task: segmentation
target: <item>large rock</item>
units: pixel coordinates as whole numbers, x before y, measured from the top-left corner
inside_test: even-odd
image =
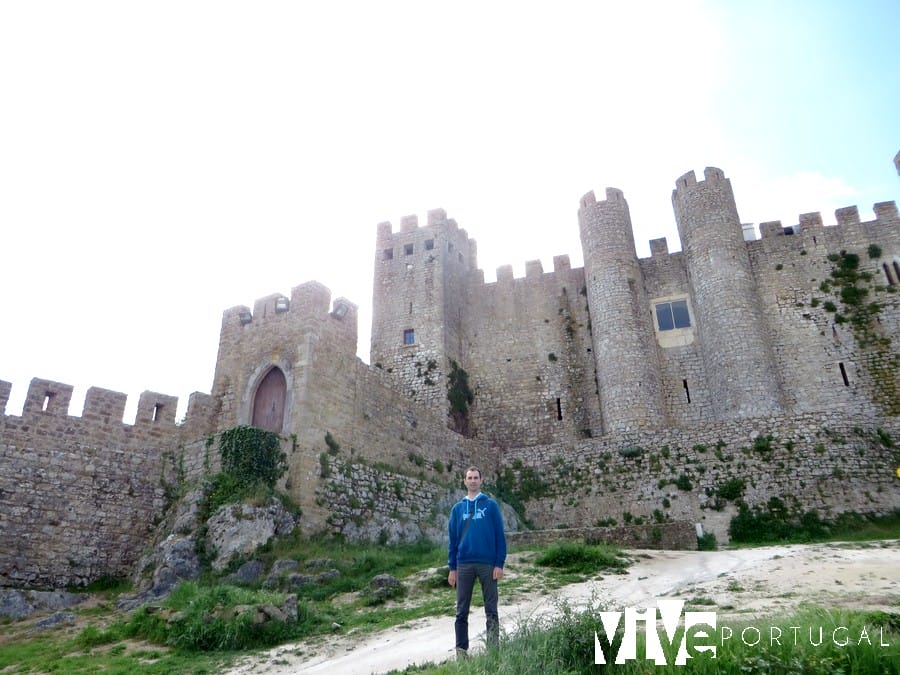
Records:
[[[156,565],[149,583],[143,582],[138,593],[120,596],[117,602],[117,608],[130,610],[146,603],[159,600],[167,596],[181,580],[191,581],[199,577],[201,566],[196,550],[196,541],[194,537],[171,534],[156,549],[152,557]]]
[[[248,584],[252,583],[260,579],[265,572],[265,566],[262,561],[254,559],[246,562],[235,572],[221,579],[227,583]]]
[[[274,536],[291,534],[295,525],[295,518],[277,499],[273,499],[265,506],[255,506],[248,504],[229,504],[221,507],[207,522],[206,542],[208,549],[216,553],[211,565],[213,569],[219,571],[223,569],[235,558],[250,555],[259,547],[267,543]]]
[[[0,617],[14,619],[14,620],[28,618],[34,614],[49,611],[54,611],[74,606],[85,600],[89,596],[82,594],[75,594],[62,591],[44,591],[9,589],[0,589]]]

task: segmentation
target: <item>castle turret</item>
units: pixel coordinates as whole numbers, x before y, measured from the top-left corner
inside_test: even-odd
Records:
[[[664,422],[661,383],[652,327],[649,322],[648,304],[636,252],[628,204],[620,190],[607,188],[605,201],[597,202],[592,191],[582,198],[579,213],[579,222],[584,258],[585,281],[591,322],[593,347],[604,432],[642,427],[656,427]]]
[[[399,232],[393,232],[389,221],[378,225],[374,279],[372,332],[370,357],[372,365],[390,373],[406,395],[431,407],[444,410],[448,406],[446,377],[451,369],[451,361],[465,368],[466,350],[463,326],[465,311],[465,284],[470,273],[477,271],[476,244],[441,208],[429,212],[427,225],[420,227],[416,215],[402,218]]]
[[[729,419],[759,416],[779,412],[783,408],[781,390],[748,253],[730,181],[719,168],[705,168],[704,181],[698,182],[692,171],[677,180],[672,200],[687,267],[693,306],[705,369],[709,379],[710,400],[719,419]]]

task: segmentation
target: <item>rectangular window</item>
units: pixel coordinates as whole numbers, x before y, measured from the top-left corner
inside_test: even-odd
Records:
[[[389,249],[384,249],[383,252],[382,258],[385,260],[389,260],[393,259],[393,249],[391,248],[387,248]]]
[[[434,248],[434,239],[430,239],[425,241],[425,249],[428,250],[433,250]]]
[[[415,344],[415,336],[414,329],[406,329],[403,333],[403,345],[411,345]]]
[[[660,331],[664,331],[690,327],[690,318],[687,306],[687,302],[683,300],[669,302],[656,304],[656,309],[657,323]]]
[[[414,251],[414,249],[413,244],[408,244],[404,245],[404,251],[406,255],[412,255]]]

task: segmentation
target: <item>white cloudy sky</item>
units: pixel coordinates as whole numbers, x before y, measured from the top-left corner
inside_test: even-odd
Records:
[[[182,415],[191,391],[210,392],[222,310],[315,279],[360,305],[360,356],[367,361],[376,223],[441,207],[479,242],[479,262],[489,282],[503,263],[524,275],[524,261],[539,258],[550,271],[554,255],[569,254],[575,267],[582,265],[576,213],[582,194],[621,187],[630,203],[639,256],[649,255],[647,240],[666,235],[671,251],[679,248],[669,197],[677,176],[717,165],[732,179],[742,221],[795,223],[798,213],[819,210],[831,224],[835,208],[857,203],[865,220],[874,202],[898,199],[900,181],[890,162],[900,147],[900,4],[894,0],[709,2],[495,1],[170,2],[8,1],[0,4],[0,378],[14,383],[7,414],[18,414],[32,376],[75,385],[71,414],[80,414],[86,388],[98,386],[128,393],[130,418],[141,390],[177,395]]]

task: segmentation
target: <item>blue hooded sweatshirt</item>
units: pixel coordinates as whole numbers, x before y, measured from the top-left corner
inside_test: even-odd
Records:
[[[448,563],[450,570],[456,570],[459,563],[481,563],[503,568],[506,556],[506,542],[502,517],[498,504],[480,492],[473,500],[465,497],[452,508],[448,526],[449,532]],[[462,539],[460,539],[465,523],[472,520]]]

